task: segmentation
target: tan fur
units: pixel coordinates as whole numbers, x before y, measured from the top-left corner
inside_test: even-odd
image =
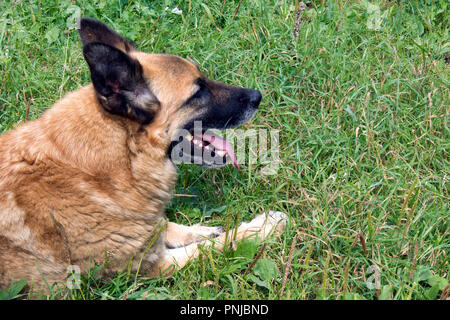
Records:
[[[153,92],[161,104],[161,109],[149,125],[142,126],[130,120],[110,114],[99,105],[93,85],[88,85],[65,96],[43,115],[40,119],[23,124],[16,129],[0,136],[0,287],[5,288],[14,280],[25,279],[37,289],[45,289],[45,280],[49,283],[66,281],[68,265],[78,265],[84,273],[95,263],[104,265],[104,274],[121,271],[131,260],[134,272],[140,264],[139,273],[155,276],[174,263],[180,268],[198,254],[197,244],[191,244],[204,239],[203,244],[212,242],[204,240],[218,229],[198,226],[190,227],[169,223],[166,231],[161,232],[166,225],[164,209],[170,199],[176,179],[176,168],[165,154],[171,137],[191,115],[176,108],[195,91],[194,79],[200,75],[198,69],[188,61],[174,56],[131,52],[132,56],[140,62]],[[262,221],[250,228],[245,225],[237,236],[238,239],[265,229]],[[223,233],[218,239],[219,249],[225,240]],[[169,249],[170,245],[187,245],[183,248]]]

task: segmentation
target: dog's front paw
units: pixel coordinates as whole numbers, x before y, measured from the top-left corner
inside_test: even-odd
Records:
[[[224,229],[223,227],[211,227],[199,225],[198,224],[193,226],[192,225],[191,231],[196,239],[195,238],[195,242],[199,242],[204,240],[207,239],[212,239],[217,237],[226,231]]]
[[[275,230],[277,234],[281,234],[284,230],[285,229],[288,218],[288,217],[285,213],[278,211],[270,211],[267,215],[267,220],[271,225],[275,226]]]
[[[244,232],[244,237],[249,237],[255,235],[261,240],[266,238],[273,234],[280,235],[284,231],[288,217],[285,213],[277,211],[269,211],[268,213],[264,213],[257,216],[254,219],[247,223],[242,223],[238,231]]]

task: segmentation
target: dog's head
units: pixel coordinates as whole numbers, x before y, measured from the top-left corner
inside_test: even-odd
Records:
[[[182,58],[166,54],[149,54],[135,50],[133,45],[103,23],[91,18],[82,18],[79,31],[83,45],[83,53],[90,69],[92,81],[101,106],[110,114],[126,118],[147,128],[152,126],[167,138],[166,153],[174,162],[190,162],[209,167],[222,166],[229,158],[237,167],[237,162],[231,146],[225,139],[208,129],[226,129],[235,127],[251,119],[254,115],[261,100],[261,94],[256,90],[232,86],[210,80],[204,76],[196,65]]]

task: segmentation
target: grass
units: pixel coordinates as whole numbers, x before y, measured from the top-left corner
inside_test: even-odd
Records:
[[[82,57],[77,30],[67,22],[80,7],[81,14],[102,20],[133,41],[139,49],[149,52],[165,52],[194,58],[210,78],[260,90],[263,94],[262,104],[256,117],[243,128],[280,129],[280,166],[276,175],[258,175],[259,164],[244,166],[240,172],[229,166],[219,170],[209,170],[189,165],[181,165],[175,193],[195,195],[191,197],[176,196],[167,210],[171,220],[185,224],[202,222],[209,225],[233,226],[269,209],[287,212],[292,220],[282,237],[259,244],[247,241],[224,253],[207,252],[204,260],[194,261],[168,279],[152,279],[125,273],[108,280],[95,278],[95,270],[82,279],[81,289],[56,292],[47,298],[85,299],[438,299],[448,294],[449,270],[449,128],[449,8],[446,1],[305,1],[308,6],[302,14],[298,37],[293,36],[298,1],[235,1],[85,1],[7,1],[0,2],[0,131],[10,130],[18,123],[37,117],[63,95],[90,82],[88,68]],[[20,294],[17,286],[2,295],[10,298]],[[175,6],[182,10],[181,16],[170,12]],[[247,273],[257,255],[258,260]]]

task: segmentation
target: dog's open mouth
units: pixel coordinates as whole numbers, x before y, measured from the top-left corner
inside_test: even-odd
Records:
[[[235,167],[239,169],[239,165],[231,143],[228,142],[225,138],[211,130],[190,130],[182,129],[173,139],[168,151],[168,155],[174,164],[184,163],[193,163],[202,166],[211,168],[224,166],[228,163],[233,163]]]
[[[220,163],[219,159],[224,164],[226,163],[227,157],[231,160],[235,167],[239,169],[239,166],[234,152],[233,147],[225,138],[215,133],[208,131],[207,132],[197,133],[188,133],[184,138],[191,143],[191,148],[193,155],[196,153],[196,150],[200,150],[202,155],[204,159],[209,158],[215,159],[215,163],[216,165]]]

